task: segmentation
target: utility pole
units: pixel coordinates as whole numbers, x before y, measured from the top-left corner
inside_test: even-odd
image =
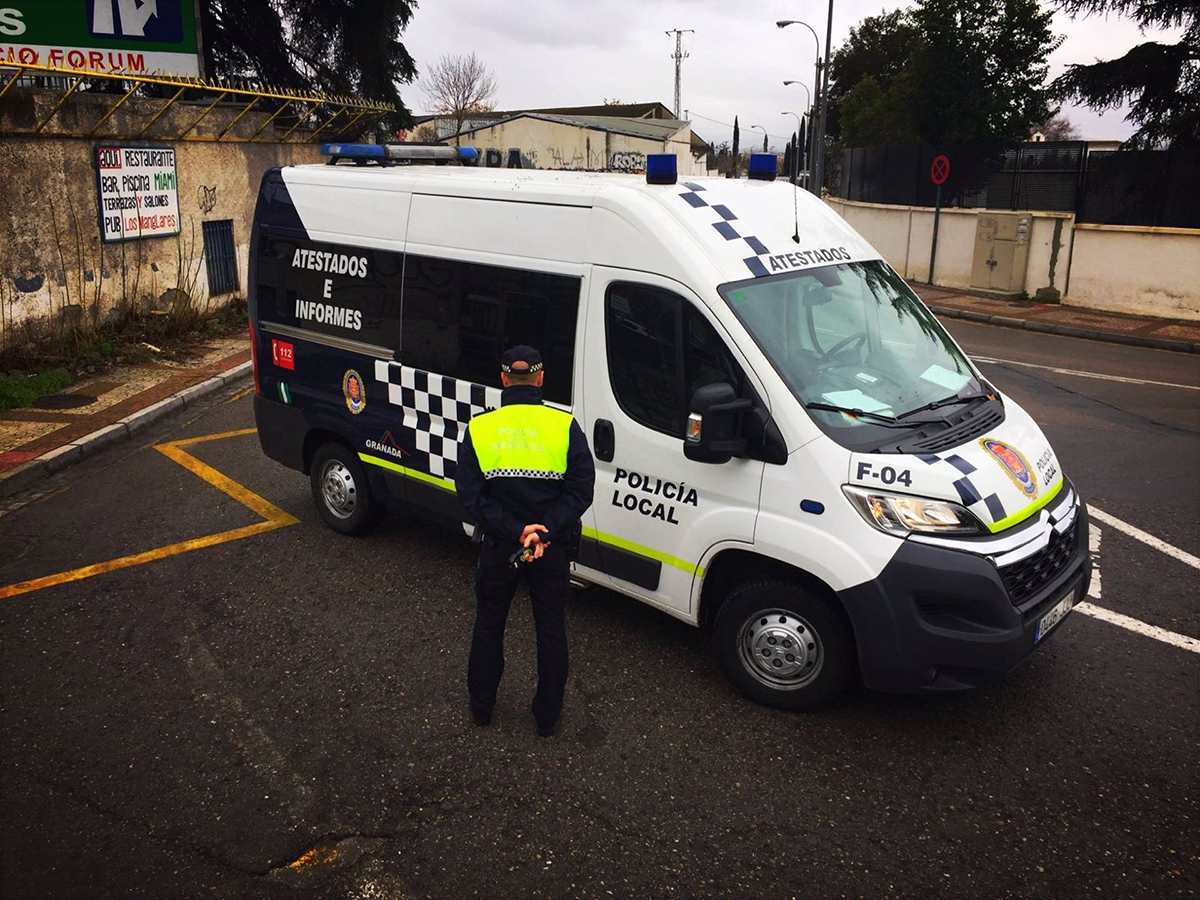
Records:
[[[681,107],[681,64],[683,59],[688,58],[689,54],[682,50],[681,38],[683,33],[694,33],[693,29],[675,29],[664,32],[668,35],[674,34],[676,41],[675,53],[673,55],[675,62],[675,80],[674,113],[676,120],[680,119]]]

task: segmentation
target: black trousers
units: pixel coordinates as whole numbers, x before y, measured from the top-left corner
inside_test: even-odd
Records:
[[[570,590],[568,553],[565,541],[555,541],[546,550],[541,559],[521,565],[514,571],[507,561],[519,548],[517,543],[498,542],[482,544],[476,579],[477,608],[468,668],[468,688],[472,712],[478,716],[490,716],[504,668],[503,640],[508,612],[520,578],[524,577],[528,585],[536,624],[538,684],[532,708],[539,727],[550,728],[556,723],[561,710],[568,671],[568,650],[565,619],[566,605]]]

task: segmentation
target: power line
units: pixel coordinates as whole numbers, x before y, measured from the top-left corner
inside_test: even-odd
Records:
[[[689,117],[700,119],[732,129],[733,127],[732,123],[725,122],[701,115],[692,111]],[[787,142],[791,140],[791,135],[782,136],[768,132],[768,137]]]

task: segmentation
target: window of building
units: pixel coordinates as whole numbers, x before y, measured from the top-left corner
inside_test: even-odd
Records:
[[[239,282],[236,252],[233,236],[233,220],[203,221],[202,230],[209,292],[209,296],[215,296],[239,290]]]
[[[405,268],[402,310],[401,362],[409,366],[484,385],[499,387],[499,358],[506,348],[522,343],[535,347],[542,355],[546,371],[544,393],[548,401],[571,404],[575,337],[581,279],[574,277],[427,257],[408,255]]]
[[[670,291],[643,285],[621,283],[610,286],[606,297],[607,343],[611,384],[619,405],[631,418],[655,430],[682,438],[690,398],[699,387],[720,382],[732,384],[740,396],[748,389],[744,373],[710,323],[695,307]]]

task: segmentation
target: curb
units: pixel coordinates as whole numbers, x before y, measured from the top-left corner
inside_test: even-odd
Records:
[[[1117,333],[1037,321],[985,314],[952,307],[944,307],[928,303],[928,308],[936,315],[993,325],[1133,346],[1195,354],[1200,354],[1200,343],[1188,341]]]
[[[252,374],[253,362],[248,360],[218,375],[192,386],[121,419],[0,474],[0,497],[8,496],[27,489],[39,481],[80,461],[111,445],[128,439],[159,420],[231,383],[238,381]]]

